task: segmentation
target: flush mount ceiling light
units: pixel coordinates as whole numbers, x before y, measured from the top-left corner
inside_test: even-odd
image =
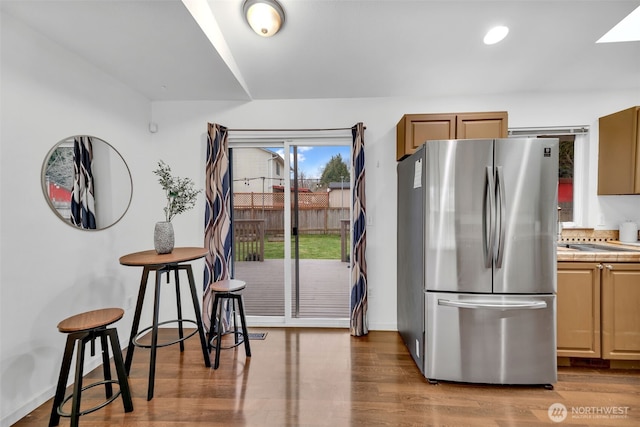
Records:
[[[485,36],[483,40],[485,44],[490,45],[496,44],[504,39],[507,35],[509,31],[509,28],[505,26],[496,26],[489,30]]]
[[[265,37],[270,37],[277,33],[284,23],[285,19],[284,11],[280,4],[275,0],[245,0],[243,7],[244,16],[251,27],[258,35]]]

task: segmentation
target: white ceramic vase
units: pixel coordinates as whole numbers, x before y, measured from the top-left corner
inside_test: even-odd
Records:
[[[158,254],[166,254],[171,253],[174,247],[174,230],[171,222],[162,221],[155,224],[154,235],[154,248]]]

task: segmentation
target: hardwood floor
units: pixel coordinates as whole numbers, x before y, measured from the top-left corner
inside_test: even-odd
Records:
[[[133,395],[134,411],[125,415],[121,399],[96,412],[81,417],[80,423],[82,427],[135,426],[163,427],[176,426],[401,426],[528,426],[553,425],[547,412],[553,403],[562,403],[569,410],[566,419],[558,424],[589,426],[640,426],[640,371],[559,368],[558,380],[553,391],[538,387],[477,385],[449,383],[430,385],[420,373],[396,332],[371,331],[367,337],[354,338],[343,329],[250,328],[250,332],[267,332],[266,340],[251,340],[252,357],[246,360],[243,347],[222,351],[220,369],[205,368],[197,336],[187,340],[184,353],[180,354],[178,345],[162,348],[158,351],[155,396],[150,402],[146,401],[149,350],[136,349],[129,381]],[[47,426],[52,403],[51,399],[14,425],[20,427]],[[100,386],[83,393],[83,409],[103,401]],[[162,338],[167,340],[174,336],[175,329],[161,331]],[[101,367],[87,376],[100,379]],[[62,418],[60,426],[69,426],[69,419]],[[615,410],[616,416],[603,414]]]

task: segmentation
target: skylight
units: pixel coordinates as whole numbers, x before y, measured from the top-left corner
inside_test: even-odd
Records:
[[[596,43],[625,42],[626,41],[640,41],[640,6],[639,6],[598,40]]]

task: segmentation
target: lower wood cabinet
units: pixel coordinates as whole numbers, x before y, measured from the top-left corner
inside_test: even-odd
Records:
[[[602,358],[609,359],[640,360],[640,263],[603,263],[604,267],[602,271]]]
[[[557,292],[557,356],[562,357],[573,357],[596,358],[601,357],[601,320],[600,316],[601,294],[601,265],[597,263],[576,262],[559,262],[558,267]]]
[[[558,262],[557,299],[557,356],[562,357],[575,357],[632,360],[640,360],[640,263]]]

